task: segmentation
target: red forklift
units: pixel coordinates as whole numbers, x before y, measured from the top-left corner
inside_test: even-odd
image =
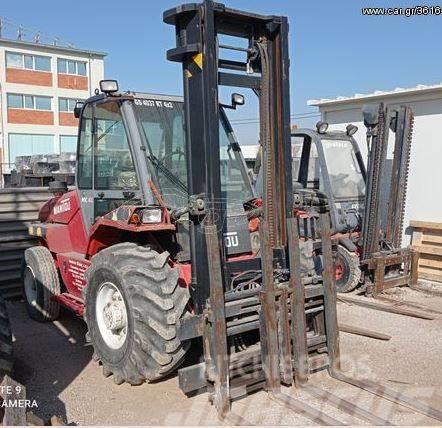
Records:
[[[26,250],[23,277],[27,306],[32,317],[45,322],[56,318],[61,305],[84,317],[88,327],[88,337],[105,376],[113,375],[114,382],[136,384],[159,379],[177,368],[180,387],[186,394],[207,391],[221,418],[231,415],[231,401],[264,388],[275,401],[321,424],[342,425],[340,421],[282,391],[281,384],[304,386],[313,372],[326,369],[334,378],[441,420],[440,412],[370,381],[350,378],[340,371],[339,336],[337,325],[329,210],[326,200],[307,196],[295,205],[316,214],[324,269],[318,276],[303,275],[300,268],[299,222],[293,200],[290,134],[288,28],[287,17],[260,15],[233,9],[207,0],[200,4],[186,4],[164,12],[164,21],[175,27],[177,46],[166,53],[169,60],[182,63],[184,98],[119,93],[116,81],[101,81],[101,93],[87,100],[76,112],[80,119],[76,188],[68,191],[62,183],[51,184],[54,196],[40,211],[40,222],[30,226],[30,234],[39,237],[40,245]],[[239,146],[226,120],[225,110],[243,103],[243,98],[235,93],[227,106],[220,101],[219,86],[252,89],[258,96],[260,116],[260,136],[263,146],[263,197],[257,199],[239,164]],[[323,390],[323,399],[371,423],[386,424],[385,419]],[[243,62],[220,55],[219,37],[232,36],[246,42],[246,46],[223,46],[226,51],[244,52]],[[191,346],[201,358],[183,364],[185,353]]]

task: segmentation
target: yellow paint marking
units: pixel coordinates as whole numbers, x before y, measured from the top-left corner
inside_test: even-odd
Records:
[[[193,60],[200,69],[204,68],[203,67],[203,57],[202,53],[199,53],[192,57]]]
[[[191,78],[192,76],[192,75],[189,70],[188,71],[186,68],[185,73],[186,78]]]

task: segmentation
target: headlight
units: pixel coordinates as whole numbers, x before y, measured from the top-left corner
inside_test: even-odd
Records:
[[[252,250],[255,254],[256,253],[260,250],[260,238],[259,231],[254,232],[250,233],[251,244]]]
[[[162,210],[158,208],[146,208],[139,212],[141,218],[141,222],[149,224],[154,223],[161,223],[162,219]]]

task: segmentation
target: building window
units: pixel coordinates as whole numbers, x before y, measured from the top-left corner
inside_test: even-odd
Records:
[[[73,113],[74,111],[75,106],[78,101],[84,101],[82,100],[73,99],[63,98],[59,98],[59,112],[66,112]]]
[[[14,164],[16,156],[26,156],[40,154],[50,154],[55,153],[54,146],[54,135],[22,134],[10,133],[8,136],[8,153],[9,163]]]
[[[8,68],[16,68],[33,70],[40,71],[51,71],[51,57],[24,54],[10,52],[6,52],[6,63]]]
[[[52,111],[52,100],[50,97],[19,94],[7,94],[7,102],[8,108],[23,109],[43,110],[48,111]]]
[[[77,144],[77,136],[75,135],[60,135],[60,153],[72,152],[76,152]]]
[[[75,75],[86,76],[86,62],[70,60],[65,59],[61,58],[58,58],[57,65],[59,75],[60,74],[70,74]]]
[[[22,95],[8,94],[7,99],[8,108],[24,109],[24,96]]]

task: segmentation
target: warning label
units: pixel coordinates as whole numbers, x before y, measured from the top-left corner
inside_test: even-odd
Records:
[[[77,260],[69,260],[68,265],[68,272],[71,276],[72,280],[72,284],[80,289],[84,288],[86,284],[84,274],[88,267],[88,265],[84,263]]]

